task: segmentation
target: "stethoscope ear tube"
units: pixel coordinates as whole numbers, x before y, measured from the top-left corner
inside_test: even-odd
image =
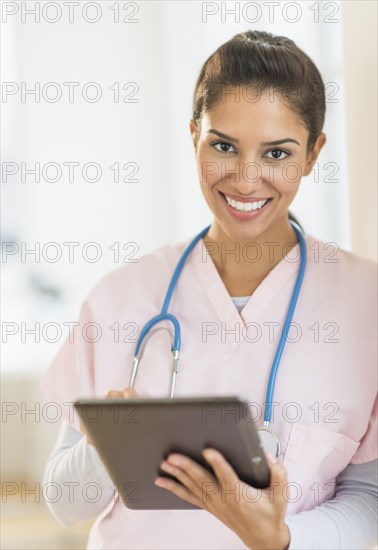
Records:
[[[146,344],[146,340],[145,338],[148,333],[155,333],[161,330],[169,330],[165,327],[157,327],[153,329],[154,326],[162,321],[169,321],[173,324],[174,332],[174,336],[172,342],[173,366],[173,370],[171,388],[171,395],[173,398],[174,387],[179,365],[179,352],[181,344],[181,328],[178,320],[174,315],[168,313],[164,314],[161,314],[151,319],[143,328],[139,337],[135,350],[131,375],[129,383],[129,387],[133,389],[138,369],[140,360],[143,354]]]
[[[298,225],[294,221],[290,220],[290,222],[297,235],[300,246],[300,264],[296,281],[291,298],[286,317],[285,322],[282,329],[280,338],[272,365],[269,378],[266,397],[264,420],[264,426],[269,427],[272,415],[272,405],[275,381],[279,365],[286,341],[288,333],[295,309],[303,279],[307,261],[307,249],[305,241],[301,231]]]
[[[199,240],[206,235],[211,226],[209,225],[198,234],[189,244],[185,250],[177,264],[169,284],[164,300],[162,309],[160,314],[154,317],[146,323],[141,332],[137,342],[134,354],[132,370],[129,383],[129,387],[133,388],[137,374],[140,360],[143,354],[144,348],[142,345],[147,335],[156,324],[166,320],[172,323],[174,328],[172,346],[173,361],[171,387],[170,394],[172,398],[174,395],[175,384],[179,368],[179,353],[181,345],[181,328],[178,319],[173,315],[168,312],[170,302],[179,277],[188,256]]]
[[[158,323],[165,321],[172,323],[174,330],[171,349],[173,357],[170,398],[173,398],[177,376],[179,371],[179,354],[181,343],[181,333],[180,324],[177,318],[168,312],[170,302],[179,277],[188,256],[199,240],[206,235],[210,227],[209,225],[197,235],[188,245],[177,264],[168,287],[161,312],[146,323],[141,332],[136,345],[129,385],[133,388],[135,381],[140,361],[145,347],[145,337],[150,333],[157,332],[160,328],[152,328]],[[261,432],[261,436],[272,450],[278,457],[280,450],[280,444],[278,436],[269,426],[271,421],[273,397],[275,381],[279,365],[299,295],[306,267],[307,255],[306,243],[301,229],[297,223],[290,219],[289,222],[295,231],[299,241],[300,249],[300,264],[296,281],[291,298],[285,321],[270,372],[266,396],[264,419],[264,427],[257,430]],[[162,330],[169,330],[165,326]]]

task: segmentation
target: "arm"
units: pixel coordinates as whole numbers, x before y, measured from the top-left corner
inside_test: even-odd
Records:
[[[286,517],[285,521],[291,533],[290,550],[322,549],[354,549],[358,550],[375,548],[377,541],[377,482],[378,460],[361,464],[351,464],[337,477],[336,493],[334,498],[310,510]]]
[[[46,503],[50,511],[59,522],[67,526],[77,525],[98,516],[116,496],[113,484],[94,446],[88,443],[83,435],[70,426],[68,422],[64,421],[54,448],[49,458],[44,472],[43,483]],[[48,484],[53,484],[54,490],[54,496],[49,496]],[[59,498],[55,498],[58,492]]]

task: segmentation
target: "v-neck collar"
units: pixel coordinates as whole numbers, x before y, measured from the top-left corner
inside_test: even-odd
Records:
[[[219,274],[211,256],[207,252],[203,239],[200,239],[190,255],[190,259],[198,275],[202,285],[220,320],[231,327],[238,323],[245,326],[249,323],[258,321],[268,306],[272,302],[279,291],[292,276],[294,289],[295,277],[299,269],[300,261],[300,246],[299,241],[274,267],[255,290],[244,307],[239,313]],[[309,260],[309,247],[312,236],[304,235],[307,246],[307,263]]]

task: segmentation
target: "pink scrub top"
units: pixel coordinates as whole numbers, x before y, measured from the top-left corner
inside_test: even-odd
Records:
[[[350,463],[363,463],[377,459],[377,354],[376,347],[377,325],[376,264],[306,234],[307,266],[301,290],[276,379],[272,427],[280,436],[281,452],[279,458],[288,470],[287,515],[311,509],[334,496],[336,476]],[[182,340],[180,371],[177,379],[175,397],[239,395],[254,405],[256,426],[262,426],[268,377],[298,271],[300,254],[299,243],[274,267],[254,292],[240,314],[227,291],[201,239],[188,258],[177,284],[169,309],[181,322]],[[84,397],[102,397],[111,389],[119,390],[128,386],[136,340],[139,331],[148,320],[159,313],[171,276],[188,241],[163,247],[113,271],[102,279],[89,294],[80,311],[79,325],[70,334],[43,378],[42,385],[49,399],[60,404],[66,417],[79,430],[79,419],[66,404]],[[195,549],[246,549],[237,535],[205,510],[138,511],[126,508],[120,499],[113,499],[92,526],[87,548],[96,549]],[[135,386],[141,396],[165,397],[169,394],[171,373],[170,337],[165,330],[152,336],[145,349]]]

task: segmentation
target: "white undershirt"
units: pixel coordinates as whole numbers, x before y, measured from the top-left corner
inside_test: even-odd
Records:
[[[252,296],[243,296],[241,297],[232,297],[232,300],[239,312],[243,309],[250,298]]]

